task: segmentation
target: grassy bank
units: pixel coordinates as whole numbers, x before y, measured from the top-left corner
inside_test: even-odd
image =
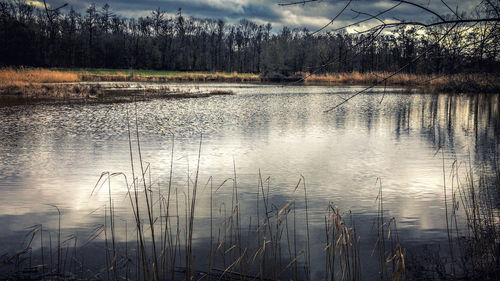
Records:
[[[22,68],[17,69],[9,68],[4,68],[0,70],[0,87],[5,87],[26,86],[35,84],[48,83],[81,82],[116,81],[141,82],[238,82],[256,82],[260,81],[259,75],[255,74],[239,73],[234,72],[230,73],[226,72],[185,72],[165,71],[143,70],[120,70],[98,69],[56,69]]]
[[[73,72],[68,72],[54,71],[46,69],[18,68],[20,69],[4,68],[0,70],[0,87],[17,87],[32,85],[32,84],[51,83],[76,82],[81,81],[81,80],[78,74]]]
[[[231,72],[187,72],[140,70],[79,69],[68,69],[4,68],[0,70],[0,96],[12,96],[35,100],[87,99],[102,96],[111,91],[103,91],[98,84],[93,84],[88,82],[227,82],[249,83],[270,81],[274,80],[254,74]],[[437,93],[445,92],[462,93],[500,93],[500,78],[493,74],[460,74],[444,76],[418,75],[401,73],[386,79],[392,73],[363,73],[353,72],[351,73],[321,74],[297,73],[294,77],[281,80],[290,85],[291,80],[308,85],[366,85],[391,86],[421,88],[426,92]],[[148,89],[140,92],[145,96],[153,97],[165,93],[165,89]],[[128,95],[131,91],[125,91],[121,88],[113,93],[117,94]]]
[[[215,95],[230,95],[235,93],[231,91],[215,90],[208,92],[174,90],[167,86],[150,87],[132,82],[153,82],[186,81],[250,81],[255,78],[248,74],[226,73],[192,73],[149,71],[138,72],[134,71],[108,70],[72,70],[68,69],[58,70],[23,68],[15,69],[3,67],[0,71],[0,98],[17,99],[40,101],[80,100],[87,101],[129,101],[133,99],[163,98],[178,98],[205,97]],[[91,82],[102,82],[100,81],[117,82],[127,81],[132,83],[100,84]]]
[[[73,73],[78,75],[81,81],[117,81],[140,82],[259,82],[260,78],[258,74],[230,72],[191,72],[169,71],[145,70],[123,70],[101,69],[62,69],[58,71]]]
[[[500,76],[493,74],[465,74],[443,75],[421,75],[401,73],[396,75],[386,72],[371,72],[367,73],[351,72],[352,73],[319,74],[299,73],[298,76],[302,78],[305,84],[342,85],[371,85],[412,87],[417,87],[429,92],[438,93],[444,92],[465,93],[496,93],[500,92]],[[392,77],[386,80],[386,77]]]

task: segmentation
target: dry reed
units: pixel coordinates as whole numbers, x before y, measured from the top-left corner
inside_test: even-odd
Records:
[[[223,73],[217,72],[213,73],[197,72],[186,72],[167,74],[150,74],[138,72],[136,73],[132,72],[128,73],[119,71],[111,74],[97,74],[89,72],[83,72],[79,74],[82,81],[122,81],[145,82],[260,82],[260,78],[258,74],[243,74],[235,72],[231,73]]]
[[[419,87],[427,91],[438,93],[444,92],[463,93],[498,93],[500,90],[500,79],[497,75],[484,73],[470,74],[434,75],[422,75],[403,73],[396,74],[382,83],[383,79],[392,75],[392,73],[384,72],[369,72],[365,73],[353,72],[347,73],[334,73],[320,74],[298,73],[296,75],[303,78],[305,84],[349,85],[369,85]]]
[[[380,72],[369,72],[365,73],[353,72],[347,73],[316,74],[303,73],[299,74],[305,77],[305,83],[325,83],[335,85],[370,85],[376,83],[392,73]],[[429,78],[427,76],[410,74],[400,73],[387,80],[387,85],[406,85],[410,86],[412,85],[416,86],[421,84]]]
[[[17,69],[9,68],[2,68],[0,71],[0,87],[26,86],[28,85],[44,83],[52,83],[75,82],[80,81],[79,77],[76,73],[55,71],[46,69],[32,68],[21,68]]]
[[[270,202],[270,178],[263,179],[260,170],[255,194],[257,217],[249,219],[248,229],[242,226],[242,221],[235,163],[232,178],[227,179],[214,190],[210,179],[210,240],[208,260],[203,268],[200,264],[208,257],[198,255],[194,251],[193,235],[197,220],[196,213],[202,140],[200,139],[194,182],[188,175],[188,189],[184,191],[185,198],[183,206],[172,184],[174,135],[172,141],[170,172],[167,194],[162,193],[159,186],[157,194],[151,178],[151,168],[142,158],[137,119],[131,121],[126,111],[132,181],[123,173],[102,173],[91,195],[95,194],[104,184],[108,183],[108,201],[105,209],[104,224],[95,229],[86,243],[78,247],[76,235],[62,241],[60,227],[62,212],[55,206],[59,215],[56,248],[52,244],[51,232],[49,232],[49,247],[50,263],[42,263],[34,268],[31,262],[32,245],[36,235],[40,234],[42,262],[47,248],[43,243],[41,225],[32,227],[24,249],[10,258],[15,266],[8,279],[95,279],[118,280],[125,276],[132,279],[128,264],[132,259],[128,250],[116,246],[116,223],[111,182],[115,177],[124,177],[135,226],[136,239],[135,280],[311,280],[311,257],[307,190],[304,177],[300,178],[295,188],[291,188],[293,198],[279,207]],[[495,280],[499,273],[498,259],[499,249],[498,214],[495,210],[484,179],[476,179],[469,165],[464,182],[457,176],[462,175],[455,163],[451,170],[451,192],[452,208],[445,214],[449,222],[448,226],[450,241],[458,251],[456,262],[457,272],[448,273],[447,277],[479,280],[486,279]],[[342,212],[330,203],[325,216],[325,245],[323,253],[325,260],[325,280],[361,280],[362,270],[359,237],[351,214]],[[373,253],[377,252],[380,280],[405,280],[408,276],[406,250],[401,246],[395,218],[386,219],[382,184],[379,179],[379,192],[377,197],[378,213],[375,224],[377,240]],[[101,236],[104,234],[104,248],[105,266],[90,273],[76,270],[76,263],[81,261],[76,251]],[[219,218],[215,218],[212,211],[214,194],[225,187],[226,182],[232,182],[230,211],[226,213],[226,204],[219,205]],[[460,204],[466,215],[465,228],[463,228],[456,213]],[[220,220],[218,231],[213,231],[212,220]],[[300,231],[305,238],[303,244],[296,238]],[[74,251],[70,255],[69,240],[74,242]],[[304,220],[298,227],[297,215],[302,215]],[[305,209],[297,209],[296,203],[304,204]],[[179,211],[184,206],[185,215],[181,215]],[[58,258],[54,261],[53,248]],[[63,245],[67,250],[63,256]]]

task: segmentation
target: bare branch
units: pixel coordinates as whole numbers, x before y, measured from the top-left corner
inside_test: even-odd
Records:
[[[455,23],[451,28],[447,30],[445,34],[440,37],[433,45],[429,47],[423,52],[412,60],[399,69],[383,79],[374,83],[370,86],[362,90],[357,92],[338,104],[326,110],[325,109],[325,113],[331,112],[342,105],[346,103],[355,97],[371,89],[380,84],[385,82],[396,75],[401,72],[421,58],[421,57],[427,53],[433,48],[440,43],[443,39],[447,37],[450,32],[459,24]]]
[[[344,12],[351,3],[354,0],[349,0],[349,1],[339,13],[328,23],[319,29],[310,34],[313,35],[320,32],[330,25]]]
[[[494,5],[490,0],[486,0],[487,3],[492,7],[496,14],[498,16],[500,13],[497,6]]]
[[[54,12],[55,12],[69,5],[67,4],[69,3],[66,3],[54,9],[49,9],[49,11]]]
[[[69,4],[67,3],[66,3],[57,8],[53,9],[49,9],[47,4],[46,1],[47,0],[43,0],[44,7],[46,14],[47,18],[52,26],[53,22],[52,15],[51,13],[56,12],[65,7]]]
[[[303,4],[303,5],[307,3],[321,1],[319,0],[304,0],[302,1],[293,2],[287,3],[280,3],[277,5],[282,6],[287,6],[294,5]]]
[[[367,42],[369,42],[363,48],[353,55],[356,56],[360,54],[366,50],[368,45],[370,45],[382,32],[384,28],[382,27],[378,27],[378,29],[374,29],[372,33],[365,38],[354,45],[351,47],[355,48]],[[300,83],[304,81],[308,78],[315,74],[324,69],[328,66],[338,62],[337,58],[334,59],[329,61],[319,66],[315,67],[316,69],[311,72],[307,75],[296,81],[292,82],[288,83],[293,84]],[[347,50],[343,53],[347,54],[349,50]]]
[[[439,22],[429,23],[431,24],[425,24],[421,22],[402,22],[396,23],[386,24],[386,27],[393,27],[397,26],[410,25],[428,27],[436,26],[440,25],[453,24],[470,23],[489,22],[500,22],[500,18],[484,18],[480,19],[469,19],[451,20],[447,20]]]
[[[458,12],[456,12],[452,9],[451,8],[444,0],[441,0],[441,2],[455,15],[458,19],[462,19],[461,18],[457,13]]]
[[[441,16],[435,12],[421,5],[411,2],[403,0],[392,0],[398,2],[403,3],[417,7],[434,15],[438,17],[441,21],[445,21],[445,19]]]
[[[359,11],[352,9],[351,10],[359,15],[366,15],[372,18],[376,19],[381,22],[381,23],[385,25],[385,22],[377,17],[377,16],[372,15],[368,13]]]
[[[359,21],[333,30],[333,32],[337,31],[350,27],[357,25],[370,20],[378,17],[394,9],[403,3],[401,3],[401,2],[387,9],[382,11],[375,15],[365,19]]]

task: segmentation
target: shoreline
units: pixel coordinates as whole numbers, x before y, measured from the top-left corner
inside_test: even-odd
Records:
[[[200,98],[221,95],[234,95],[234,92],[225,90],[199,91],[182,91],[178,89],[171,88],[165,85],[157,87],[149,87],[139,84],[118,82],[104,85],[99,82],[95,83],[89,82],[65,82],[61,83],[54,83],[32,84],[24,86],[18,86],[10,87],[7,92],[3,92],[0,86],[0,105],[31,103],[107,103],[126,102],[143,101],[155,99]]]
[[[26,68],[14,69],[5,68],[0,70],[0,102],[7,100],[13,101],[74,102],[124,102],[136,100],[145,100],[157,98],[197,98],[223,94],[235,94],[216,90],[212,92],[188,92],[171,89],[166,85],[155,87],[149,87],[135,83],[170,83],[174,82],[185,83],[193,82],[200,83],[212,83],[216,82],[227,83],[272,84],[315,86],[353,86],[400,87],[406,89],[418,89],[427,94],[447,93],[468,94],[475,94],[500,93],[500,78],[494,74],[460,74],[437,77],[422,75],[398,74],[383,83],[378,82],[391,74],[387,73],[343,73],[318,75],[306,73],[297,73],[293,77],[263,78],[256,74],[193,72],[140,71],[130,70],[105,70],[37,69]],[[103,86],[100,82],[110,82],[110,85]]]

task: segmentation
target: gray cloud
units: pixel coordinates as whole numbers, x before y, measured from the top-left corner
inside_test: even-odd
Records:
[[[65,0],[48,0],[53,7],[67,2],[78,11],[83,12],[90,3],[95,3],[99,8],[108,3],[116,14],[128,17],[148,16],[153,9],[159,8],[172,15],[181,7],[184,15],[200,18],[209,18],[222,19],[229,23],[235,23],[244,18],[262,24],[269,22],[273,24],[274,30],[281,29],[283,25],[293,28],[307,28],[312,31],[327,23],[347,4],[347,0],[325,0],[303,5],[281,6],[277,5],[288,0],[191,0],[187,1],[177,0],[145,0],[141,1],[129,0]],[[358,15],[352,10],[375,14],[392,6],[397,2],[388,0],[354,0],[345,12],[330,28],[334,28],[357,21],[367,15]],[[434,16],[421,10],[416,7],[405,4],[401,4],[391,12],[384,15],[383,20],[393,20],[397,19],[427,21],[433,20]],[[444,0],[450,8],[463,12],[472,12],[481,0]],[[416,3],[429,8],[441,15],[451,14],[450,10],[441,1],[431,0],[415,0]],[[358,28],[362,29],[375,25],[378,20],[371,20]]]

